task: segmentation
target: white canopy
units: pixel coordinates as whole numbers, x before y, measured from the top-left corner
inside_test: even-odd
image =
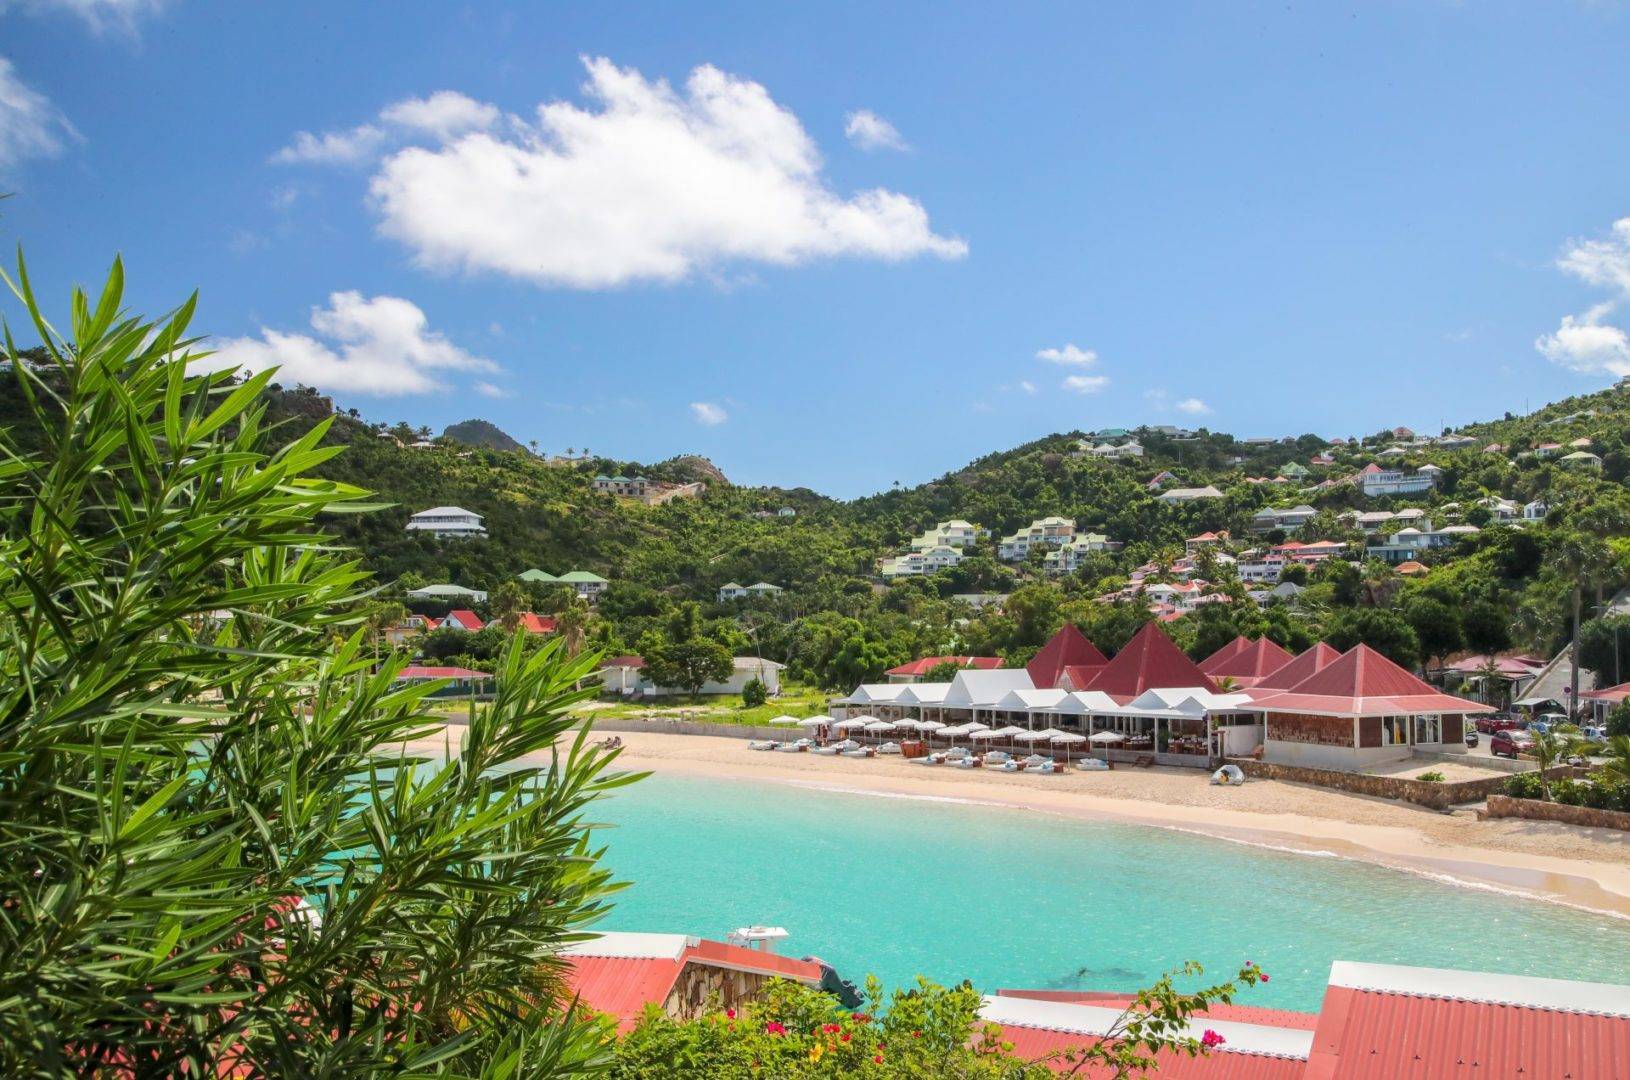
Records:
[[[1100,731],[1093,734],[1088,738],[1091,743],[1100,744],[1116,743],[1125,741],[1126,736],[1121,733],[1113,731]]]
[[[890,721],[880,720],[876,720],[863,726],[864,730],[869,732],[878,733],[893,731],[896,725]]]
[[[773,718],[768,723],[775,725],[791,726],[800,724],[800,720],[792,716],[784,714]]]
[[[812,716],[798,721],[797,725],[804,728],[810,728],[831,725],[833,722],[830,716],[819,715],[821,716]]]

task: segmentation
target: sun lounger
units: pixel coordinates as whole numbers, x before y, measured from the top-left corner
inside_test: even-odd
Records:
[[[1003,764],[1010,760],[1011,756],[1006,751],[992,750],[983,755],[983,763],[987,766],[995,766]]]
[[[759,751],[766,751],[773,750],[779,744],[772,740],[753,740],[748,742],[748,749]]]
[[[980,764],[979,759],[971,756],[957,759],[949,763],[958,768],[967,769],[977,768]]]
[[[795,742],[787,742],[776,744],[775,749],[779,752],[805,752],[813,746],[812,740],[807,739],[800,739]]]
[[[1026,773],[1043,774],[1052,774],[1057,771],[1054,762],[1050,760],[1044,762],[1026,766],[1024,770]]]
[[[810,753],[826,756],[835,756],[840,753],[836,745],[831,745],[823,747],[817,747],[811,750]]]
[[[876,748],[876,753],[880,755],[901,755],[901,746],[896,742],[890,741],[883,743]]]
[[[999,766],[1000,770],[1006,772],[1016,772],[1021,771],[1024,767],[1018,759],[1010,759]]]
[[[944,752],[946,760],[952,761],[968,757],[970,752],[965,747],[955,747]]]
[[[1107,771],[1109,767],[1107,762],[1097,758],[1087,757],[1077,760],[1076,767],[1082,771]]]
[[[868,747],[863,747],[855,749],[842,751],[842,756],[854,758],[869,758],[875,756],[875,749]]]

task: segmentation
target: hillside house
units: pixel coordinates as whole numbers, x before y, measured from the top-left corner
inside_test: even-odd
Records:
[[[1077,535],[1058,548],[1046,552],[1043,557],[1043,571],[1052,574],[1073,574],[1089,554],[1109,551],[1119,546],[1102,534],[1088,532]]]
[[[487,592],[452,584],[434,584],[408,591],[406,595],[412,599],[479,604],[487,600]]]
[[[941,545],[930,549],[911,552],[902,556],[882,558],[878,563],[879,573],[887,580],[901,577],[929,575],[956,565],[963,559],[963,552],[960,548]]]
[[[578,595],[586,601],[593,602],[609,585],[607,579],[588,571],[574,570],[561,575],[557,580],[559,583],[571,586]]]
[[[1359,473],[1359,482],[1363,494],[1368,497],[1423,494],[1434,489],[1439,479],[1436,472],[1419,470],[1411,473],[1396,469],[1386,469],[1372,462]]]
[[[405,526],[406,531],[428,533],[439,539],[482,537],[487,535],[482,516],[457,506],[440,506],[413,514]]]
[[[1157,501],[1168,504],[1183,503],[1207,499],[1216,499],[1224,497],[1222,492],[1213,486],[1208,485],[1203,487],[1193,488],[1174,488],[1164,491],[1157,497]]]
[[[972,547],[990,534],[988,530],[961,519],[940,522],[909,542],[912,551],[926,551],[943,546],[961,549]]]
[[[781,587],[762,581],[750,586],[742,586],[734,582],[727,583],[718,590],[717,598],[720,603],[734,601],[764,599],[771,599],[784,591]]]
[[[481,630],[486,625],[484,621],[472,611],[465,609],[451,610],[439,628],[460,630],[473,633]]]
[[[1288,533],[1297,531],[1316,515],[1317,511],[1309,505],[1304,504],[1289,508],[1264,508],[1252,516],[1250,527],[1253,533],[1265,533],[1278,529]]]
[[[1367,555],[1396,565],[1413,560],[1418,560],[1423,553],[1452,546],[1467,535],[1474,535],[1480,531],[1476,526],[1468,525],[1447,526],[1439,530],[1434,530],[1429,522],[1423,522],[1424,528],[1406,527],[1390,535],[1385,543],[1369,545],[1366,549]]]
[[[1056,548],[1066,543],[1075,535],[1076,527],[1073,521],[1056,515],[1035,520],[1028,526],[1012,535],[1001,539],[998,550],[1000,560],[1012,562],[1023,561],[1034,547],[1045,547]]]
[[[1168,470],[1163,470],[1150,479],[1145,485],[1147,490],[1154,491],[1159,491],[1167,485],[1176,481],[1177,477]]]
[[[644,498],[649,490],[652,483],[645,477],[627,477],[620,475],[611,476],[597,475],[590,484],[593,491],[623,497]]]
[[[1572,468],[1581,468],[1589,470],[1600,471],[1603,464],[1602,458],[1593,453],[1581,450],[1565,455],[1559,459],[1559,464]]]

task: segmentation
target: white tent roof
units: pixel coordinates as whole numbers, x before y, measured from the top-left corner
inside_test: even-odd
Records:
[[[941,703],[952,686],[950,682],[934,683],[920,683],[904,684],[904,691],[895,701],[899,704],[914,704],[936,705]]]
[[[1067,715],[1085,715],[1089,713],[1110,713],[1120,708],[1113,698],[1101,691],[1090,690],[1073,692],[1060,701],[1051,711]]]
[[[853,704],[895,703],[908,688],[908,684],[886,684],[860,684],[849,696],[848,701]]]
[[[1010,710],[1022,709],[1027,710],[1052,711],[1067,694],[1063,689],[1049,689],[1011,690],[995,703],[995,707]]]
[[[942,703],[947,706],[993,706],[1011,690],[1035,690],[1034,685],[1028,673],[1023,669],[974,670],[966,669],[956,675]]]

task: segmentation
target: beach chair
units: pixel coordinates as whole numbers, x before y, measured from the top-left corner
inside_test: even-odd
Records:
[[[1057,771],[1054,761],[1047,760],[1042,762],[1025,766],[1024,772],[1029,773],[1045,775],[1053,774]]]
[[[897,742],[889,741],[881,744],[875,749],[878,755],[901,755],[901,747]]]
[[[758,751],[769,751],[774,749],[778,744],[772,740],[750,740],[747,745],[748,749]]]
[[[983,763],[987,766],[997,766],[1005,763],[1012,757],[1007,752],[998,750],[993,750],[983,754]]]
[[[1077,760],[1076,765],[1077,769],[1084,771],[1108,771],[1109,767],[1108,762],[1091,756]]]
[[[953,766],[963,769],[971,769],[980,766],[980,761],[977,757],[971,756],[965,756],[954,760],[950,762]]]
[[[874,748],[868,747],[859,747],[855,749],[842,751],[842,756],[854,758],[869,758],[874,756],[875,752]]]

